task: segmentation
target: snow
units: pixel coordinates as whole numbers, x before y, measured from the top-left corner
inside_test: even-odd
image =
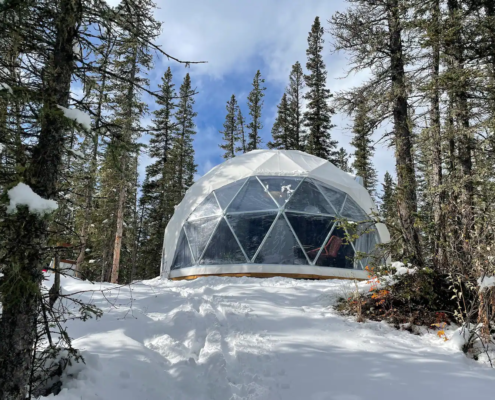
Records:
[[[391,262],[391,267],[396,269],[396,272],[393,274],[397,276],[408,274],[413,274],[417,272],[417,268],[408,268],[412,265],[408,264],[408,267],[407,267],[401,262]]]
[[[58,108],[62,110],[65,116],[66,117],[77,122],[78,123],[82,125],[85,130],[90,131],[91,129],[91,120],[90,116],[86,113],[76,109],[69,109],[59,105],[57,105]]]
[[[6,146],[5,145],[0,143],[0,153],[1,153],[5,150]]]
[[[76,156],[80,158],[84,158],[84,154],[81,151],[77,150],[69,149],[69,153],[70,152]]]
[[[16,212],[16,207],[19,205],[26,205],[31,213],[38,213],[42,215],[46,213],[50,213],[58,208],[58,205],[56,201],[43,198],[37,194],[27,185],[21,182],[16,186],[8,191],[8,195],[10,200],[10,203],[7,209],[8,214]]]
[[[483,278],[479,278],[478,281],[478,285],[479,285],[481,289],[493,287],[495,287],[495,276],[486,276]]]
[[[130,287],[120,287],[109,284],[92,284],[69,278],[61,279],[64,293],[92,290],[78,296],[101,307],[105,314],[98,321],[69,321],[68,332],[87,361],[83,368],[76,366],[64,375],[62,392],[54,400],[138,399],[191,400],[364,400],[377,398],[388,400],[490,398],[495,386],[495,371],[484,364],[467,358],[453,342],[442,340],[433,330],[420,336],[397,330],[384,323],[373,322],[357,323],[354,319],[340,316],[332,307],[338,297],[345,296],[355,288],[351,281],[307,281],[278,278],[265,279],[208,277],[190,281],[162,281],[158,279],[137,283]]]
[[[13,91],[11,87],[8,84],[0,82],[0,90],[6,90],[12,95],[13,95]]]
[[[82,50],[80,45],[77,41],[73,46],[73,52],[82,59]]]

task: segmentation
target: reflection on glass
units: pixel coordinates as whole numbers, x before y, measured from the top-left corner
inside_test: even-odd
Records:
[[[251,260],[257,250],[276,217],[277,213],[275,211],[270,213],[253,213],[241,214],[227,215],[228,220],[241,245]]]
[[[231,230],[225,220],[222,218],[208,245],[206,250],[200,262],[202,264],[216,265],[221,264],[235,264],[247,262]]]
[[[191,213],[181,233],[178,243],[172,269],[184,268],[193,265],[216,265],[250,263],[262,264],[313,265],[340,268],[361,268],[367,265],[376,251],[379,237],[374,224],[367,222],[368,218],[362,209],[345,193],[315,180],[300,177],[260,176],[237,181],[214,191]],[[344,228],[339,225],[332,229],[337,218],[347,218],[352,224],[346,226],[350,235],[359,235],[352,246],[347,240]],[[358,258],[364,254],[366,258],[353,262],[357,251]]]
[[[260,251],[255,260],[255,263],[260,264],[272,264],[307,265],[308,263],[303,251],[297,242],[284,217],[280,215],[275,224],[266,241],[262,246]]]

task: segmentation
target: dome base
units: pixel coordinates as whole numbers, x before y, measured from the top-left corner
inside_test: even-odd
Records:
[[[307,274],[273,273],[224,273],[220,274],[209,274],[195,275],[185,276],[170,278],[170,280],[178,281],[183,280],[193,280],[198,278],[211,276],[226,277],[245,277],[262,278],[283,277],[295,279],[323,280],[328,280],[332,279],[341,280],[341,279],[354,280],[362,281],[367,279],[361,278],[342,277],[336,276],[327,276]]]
[[[368,272],[363,270],[313,266],[305,265],[256,264],[228,264],[226,265],[200,265],[173,270],[164,277],[174,280],[185,279],[193,279],[203,276],[232,276],[271,277],[279,276],[288,277],[299,279],[340,279],[363,280],[368,279]]]

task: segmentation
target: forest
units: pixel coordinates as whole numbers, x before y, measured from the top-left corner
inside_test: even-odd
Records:
[[[187,190],[194,182],[197,170],[193,142],[196,134],[195,77],[188,72],[181,83],[175,80],[170,66],[161,79],[158,92],[150,89],[148,74],[156,62],[164,60],[187,67],[208,60],[181,60],[156,44],[163,24],[154,17],[155,4],[150,0],[124,0],[116,7],[111,7],[103,0],[0,0],[0,301],[3,307],[0,322],[0,399],[24,399],[29,394],[39,341],[47,340],[54,325],[61,327],[66,315],[53,307],[63,296],[58,279],[48,293],[40,291],[44,269],[93,281],[123,284],[159,276],[164,229]],[[379,205],[380,212],[372,217],[388,226],[393,240],[382,248],[387,256],[427,271],[428,290],[453,314],[450,319],[465,324],[478,324],[481,339],[493,341],[495,314],[495,289],[489,284],[495,275],[495,7],[493,0],[346,0],[347,10],[315,18],[307,37],[307,59],[294,62],[266,147],[273,149],[300,150],[330,161],[340,168],[363,178],[364,184]],[[218,143],[225,159],[263,147],[260,135],[266,81],[257,69],[248,98],[227,98],[224,124],[218,127]],[[364,71],[367,77],[363,83],[346,91],[332,92],[323,58],[325,51],[347,55],[347,76]],[[396,170],[380,179],[372,163],[377,139],[394,149]],[[344,112],[352,127],[352,154],[340,146],[333,132],[332,115]],[[140,183],[138,168],[142,153],[153,159]],[[81,319],[100,311],[81,304]],[[240,101],[247,103],[248,115],[241,114]],[[62,262],[69,262],[71,271],[60,269]],[[156,103],[152,106],[143,100],[145,95]],[[138,140],[148,134],[148,145]],[[421,300],[421,309],[432,307]],[[152,124],[142,122],[149,114]]]

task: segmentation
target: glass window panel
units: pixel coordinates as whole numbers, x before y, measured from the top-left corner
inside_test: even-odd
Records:
[[[222,218],[200,262],[200,264],[214,265],[223,264],[232,264],[245,263],[247,261],[234,236],[226,221]]]
[[[347,197],[341,215],[343,217],[350,220],[355,221],[364,221],[368,219],[368,218],[362,209],[357,205],[355,201],[348,196]]]
[[[253,211],[272,210],[276,210],[278,207],[264,188],[255,177],[252,177],[241,190],[237,195],[227,210],[230,212]]]
[[[332,205],[337,213],[340,213],[346,197],[345,193],[333,188],[331,188],[318,182],[317,184],[327,199]]]
[[[341,225],[336,225],[330,237],[326,243],[320,255],[315,264],[317,266],[341,268],[352,269],[354,268],[354,257],[355,253],[352,246],[347,239],[345,230]]]
[[[254,263],[263,264],[271,264],[308,265],[307,259],[282,214],[280,215],[257,256]]]
[[[209,239],[220,219],[220,217],[212,217],[210,218],[203,218],[198,220],[186,222],[185,227],[186,234],[192,250],[194,258],[197,261],[201,255]]]
[[[240,180],[225,186],[219,189],[215,190],[215,194],[222,209],[225,210],[234,197],[238,192],[244,183],[246,179]]]
[[[323,245],[326,238],[335,220],[334,218],[324,216],[300,214],[286,212],[286,215],[301,244],[308,255],[308,256],[312,262]]]
[[[282,177],[258,177],[265,187],[270,193],[275,200],[282,206],[287,202],[298,186],[302,178]]]
[[[185,235],[182,229],[181,233],[176,250],[175,258],[171,269],[174,270],[189,267],[193,265],[193,261],[189,246]]]
[[[258,213],[236,214],[227,216],[229,222],[241,245],[248,256],[251,260],[276,217],[277,213],[273,212],[271,213]]]
[[[328,202],[315,185],[315,184],[309,181],[303,181],[300,185],[296,192],[291,197],[286,207],[287,210],[291,210],[305,212],[315,214],[320,214],[322,213],[332,215],[336,215],[333,209]]]
[[[189,220],[192,220],[200,218],[218,215],[223,214],[217,202],[213,193],[209,194],[201,204],[197,206],[193,213],[189,216]]]
[[[360,253],[359,255],[363,257],[360,261],[363,268],[369,265],[372,260],[372,256],[376,254],[377,244],[379,243],[378,234],[374,225],[370,223],[362,224],[357,228],[357,235],[359,235],[355,242],[356,252]]]

